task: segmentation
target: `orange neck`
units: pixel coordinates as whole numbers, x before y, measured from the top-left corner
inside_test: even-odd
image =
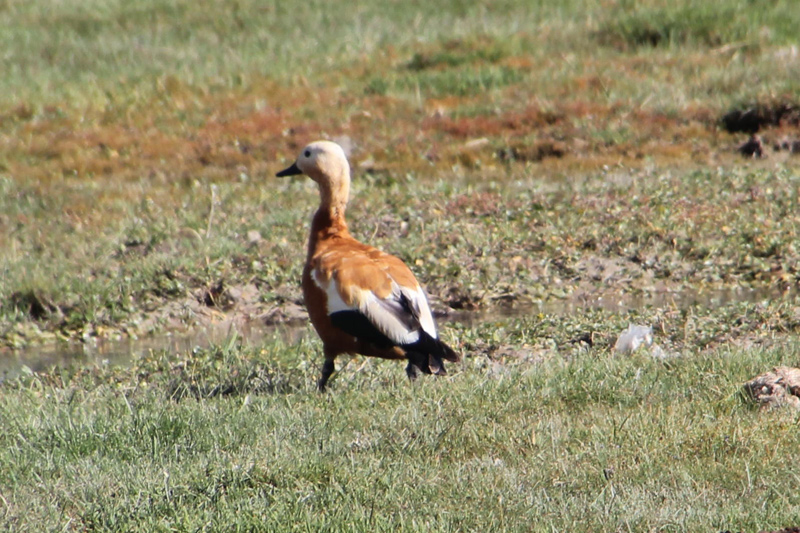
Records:
[[[312,220],[311,233],[309,243],[309,258],[313,255],[319,242],[323,240],[335,237],[350,237],[345,219],[345,214],[349,193],[350,180],[349,171],[345,160],[345,165],[340,167],[332,175],[323,175],[314,171],[310,172],[309,176],[318,184],[320,193],[320,205]]]
[[[312,222],[310,234],[308,251],[309,259],[314,254],[318,243],[324,240],[337,237],[350,237],[344,215],[345,213],[344,205],[332,208],[323,204],[314,215]]]

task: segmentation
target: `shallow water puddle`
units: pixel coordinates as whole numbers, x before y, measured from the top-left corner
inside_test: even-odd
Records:
[[[87,366],[99,364],[116,366],[129,364],[135,359],[153,352],[186,353],[195,348],[223,344],[231,339],[234,334],[244,343],[251,345],[265,343],[278,338],[288,343],[296,343],[308,331],[304,325],[262,326],[255,324],[247,324],[236,328],[200,328],[184,331],[138,338],[104,339],[93,339],[88,342],[67,342],[47,344],[27,347],[23,349],[0,349],[0,382],[28,371],[37,372],[45,371],[52,367],[78,362]]]
[[[276,338],[294,344],[311,331],[306,324],[289,324],[278,326],[263,326],[251,323],[233,329],[229,327],[205,328],[141,338],[99,339],[84,343],[78,342],[33,346],[18,350],[0,350],[0,382],[27,371],[40,372],[57,365],[77,362],[87,365],[101,364],[126,365],[136,358],[152,352],[166,351],[176,353],[186,353],[196,347],[204,347],[227,342],[234,333],[246,344],[262,344]],[[602,309],[613,313],[645,308],[704,309],[708,310],[739,302],[752,303],[768,300],[798,297],[798,290],[782,291],[772,288],[736,288],[723,290],[652,293],[643,295],[607,294],[576,293],[565,299],[473,312],[457,312],[439,318],[439,322],[453,322],[472,325],[488,321],[505,320],[538,314],[561,315],[576,313],[586,309]]]
[[[680,292],[658,292],[636,295],[621,295],[607,294],[595,297],[590,294],[573,296],[566,300],[549,302],[541,306],[541,312],[548,314],[558,314],[575,311],[584,308],[594,308],[614,312],[651,308],[670,308],[680,310],[694,308],[705,310],[715,309],[736,303],[753,303],[796,296],[797,290],[784,291],[773,287],[762,287],[758,288],[736,288],[705,290],[688,290]]]
[[[470,325],[479,323],[541,314],[560,316],[577,313],[589,309],[597,309],[615,313],[652,308],[683,310],[693,308],[700,310],[718,309],[734,303],[745,303],[754,304],[760,302],[800,297],[800,291],[793,289],[786,291],[768,287],[759,288],[737,288],[676,292],[656,292],[636,295],[578,291],[564,299],[554,299],[538,303],[534,302],[519,304],[512,307],[499,307],[483,311],[467,312],[457,312],[439,319],[443,322],[455,322]]]

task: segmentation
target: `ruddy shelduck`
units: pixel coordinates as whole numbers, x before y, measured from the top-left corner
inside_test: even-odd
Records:
[[[345,218],[350,186],[350,167],[343,149],[338,144],[327,141],[316,141],[305,147],[293,165],[277,173],[278,177],[305,174],[319,185],[321,201],[312,221],[302,285],[305,303],[311,321],[323,343],[324,361],[317,387],[322,391],[335,369],[335,358],[342,354],[357,354],[388,359],[404,359],[408,361],[406,373],[413,381],[419,372],[442,375],[447,373],[442,359],[458,363],[461,356],[440,340],[425,292],[411,271],[400,259],[358,241],[349,233]]]

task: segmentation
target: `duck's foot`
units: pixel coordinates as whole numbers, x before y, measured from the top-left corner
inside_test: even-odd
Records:
[[[318,392],[324,392],[326,388],[326,385],[329,378],[335,370],[335,365],[333,359],[326,359],[322,367],[321,372],[321,376],[317,384]]]

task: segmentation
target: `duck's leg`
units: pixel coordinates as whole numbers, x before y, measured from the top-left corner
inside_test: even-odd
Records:
[[[325,356],[326,357],[321,370],[321,376],[318,382],[317,387],[320,392],[324,392],[326,387],[327,382],[329,378],[335,370],[334,358]]]
[[[417,379],[418,375],[418,370],[414,363],[409,360],[406,370],[407,375],[410,381],[413,382]]]

